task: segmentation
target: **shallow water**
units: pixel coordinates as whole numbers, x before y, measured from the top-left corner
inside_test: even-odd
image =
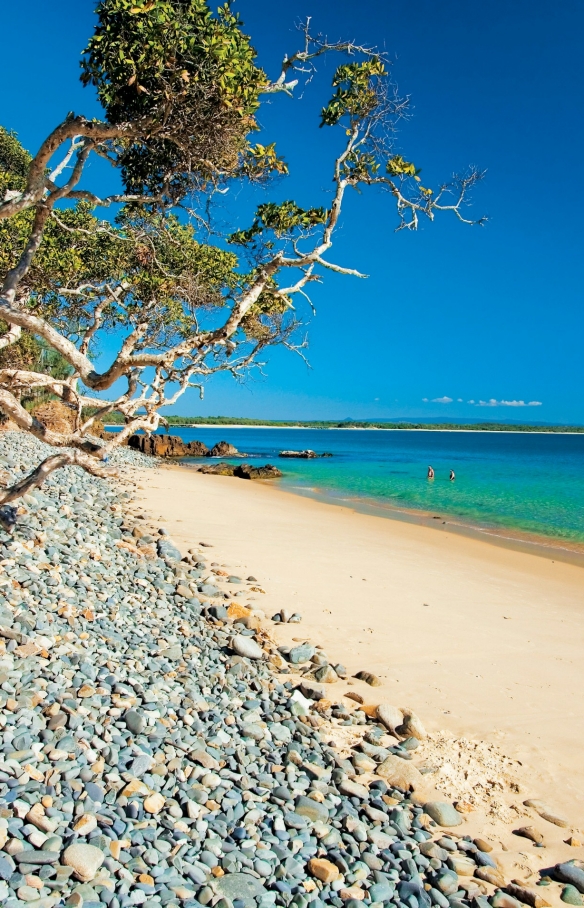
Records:
[[[584,543],[584,435],[534,434],[517,433],[362,430],[253,429],[220,427],[190,428],[172,427],[171,432],[187,441],[198,439],[210,446],[220,440],[226,440],[253,457],[277,464],[285,474],[282,483],[287,489],[305,493],[310,490],[335,501],[354,499],[391,508],[417,510],[454,518],[474,526],[504,529],[546,537],[557,542]],[[278,459],[278,452],[287,449],[301,450],[306,448],[333,453],[333,457],[314,460]],[[435,468],[436,480],[428,482],[426,474],[429,463]],[[456,472],[455,483],[448,480],[450,468]]]

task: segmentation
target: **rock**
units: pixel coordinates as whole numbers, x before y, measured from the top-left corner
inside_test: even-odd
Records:
[[[250,637],[241,635],[236,635],[231,638],[229,644],[231,649],[239,655],[254,660],[262,659],[264,654],[262,649],[257,642]]]
[[[501,891],[497,891],[491,898],[490,901],[493,908],[521,908],[521,902],[513,896]]]
[[[66,849],[63,856],[63,863],[67,866],[72,867],[77,878],[82,882],[88,882],[93,880],[98,870],[104,861],[105,855],[101,850],[92,845],[75,843]]]
[[[18,852],[13,855],[13,861],[18,864],[23,863],[34,865],[38,865],[53,864],[58,862],[60,857],[60,852],[38,850],[30,849]]]
[[[198,457],[207,456],[209,450],[207,446],[200,441],[194,440],[185,444],[186,454],[187,456],[191,456]]]
[[[391,754],[377,767],[377,775],[384,779],[388,784],[396,787],[404,791],[411,789],[415,790],[423,785],[424,778],[417,768],[411,763],[397,756]]]
[[[554,869],[554,876],[561,882],[570,884],[576,887],[580,893],[584,893],[584,869],[582,869],[571,862],[557,863]]]
[[[15,871],[15,862],[13,858],[6,854],[0,854],[0,880],[10,880]],[[57,855],[57,860],[59,859]]]
[[[524,805],[533,809],[545,820],[557,826],[565,828],[570,826],[569,821],[559,815],[553,810],[548,807],[544,802],[538,799],[530,799],[523,801]]]
[[[520,881],[512,881],[506,888],[506,892],[523,903],[531,906],[531,908],[551,908],[550,903],[544,899],[541,894],[524,886]]]
[[[467,856],[455,854],[449,857],[447,861],[449,867],[460,876],[472,877],[477,866],[474,861]]]
[[[300,690],[305,697],[316,701],[325,699],[327,696],[327,692],[323,685],[307,680],[303,680],[300,685]]]
[[[329,812],[326,806],[317,802],[311,798],[303,796],[299,796],[296,801],[295,806],[295,813],[301,816],[305,817],[313,822],[321,821],[326,822],[329,817]]]
[[[78,818],[73,827],[74,831],[79,835],[87,835],[97,828],[97,820],[95,816],[91,814],[83,814]]]
[[[474,874],[476,878],[484,881],[496,887],[503,888],[505,885],[505,879],[502,873],[498,870],[488,867],[478,867]]]
[[[339,680],[337,675],[331,665],[323,665],[314,672],[315,679],[319,682],[328,684],[333,683]]]
[[[341,874],[337,866],[327,859],[313,858],[308,863],[308,870],[311,875],[321,881],[326,885],[339,878]]]
[[[132,435],[128,441],[128,446],[140,451],[144,454],[159,457],[184,457],[187,453],[186,445],[179,436],[153,434],[149,436],[143,435]]]
[[[526,838],[530,840],[536,844],[542,844],[544,840],[543,836],[535,827],[531,826],[526,826],[515,830],[515,834],[522,837]]]
[[[292,458],[311,459],[319,457],[313,450],[307,449],[302,451],[298,451],[288,450],[279,452],[279,457],[284,458]]]
[[[485,839],[478,837],[473,840],[475,845],[481,852],[485,853],[489,853],[493,850],[493,846]]]
[[[419,740],[424,740],[427,736],[422,722],[412,710],[405,708],[400,708],[404,718],[403,723],[399,726],[395,728],[396,733],[404,738],[413,737]]]
[[[159,813],[164,806],[165,802],[164,796],[158,792],[154,792],[146,798],[143,803],[144,810],[148,813],[155,815]]]
[[[369,791],[365,786],[350,780],[342,780],[339,784],[339,791],[349,797],[356,797],[362,800],[367,800],[369,795]]]
[[[225,441],[221,441],[216,444],[208,451],[206,456],[211,457],[223,457],[230,456],[230,457],[239,455],[237,448]]]
[[[234,465],[224,462],[206,465],[199,467],[199,473],[207,474],[229,476],[233,476],[235,468]]]
[[[344,901],[356,900],[360,901],[364,900],[366,895],[365,891],[356,884],[349,887],[344,887],[339,890],[339,897]]]
[[[255,467],[245,463],[237,466],[234,471],[233,475],[239,478],[251,480],[252,479],[267,479],[278,478],[283,475],[281,471],[270,463],[260,467]]]
[[[371,686],[376,687],[381,686],[382,682],[377,676],[367,671],[362,670],[358,672],[354,677],[360,680],[364,681]]]
[[[378,720],[393,734],[395,731],[397,726],[401,725],[403,721],[403,716],[400,710],[393,706],[387,703],[380,703],[376,710],[376,715]]]
[[[266,893],[266,889],[257,878],[249,874],[241,872],[226,874],[213,882],[213,887],[219,895],[231,900],[240,899],[246,902],[250,900],[261,899]]]
[[[306,642],[291,648],[286,657],[289,662],[293,664],[300,664],[309,661],[316,651],[314,646],[307,642]]]
[[[128,709],[124,714],[124,720],[126,724],[126,728],[131,731],[133,735],[137,735],[141,734],[146,726],[146,720],[143,713],[136,709]]]
[[[580,906],[584,905],[584,900],[576,887],[570,884],[566,884],[563,888],[560,896],[561,900],[568,904],[575,906]]]
[[[424,812],[430,816],[437,824],[443,827],[452,827],[460,825],[463,821],[463,817],[454,807],[451,803],[447,802],[430,801],[424,804]]]
[[[436,885],[440,892],[447,896],[455,893],[458,889],[458,876],[455,872],[448,870],[440,873],[436,880]]]

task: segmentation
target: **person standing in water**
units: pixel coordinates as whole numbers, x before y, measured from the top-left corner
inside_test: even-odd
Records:
[[[428,466],[428,470],[427,477],[429,479],[434,479],[435,474],[432,466]]]
[[[450,481],[454,481],[456,477],[455,476],[455,472],[451,468],[449,477]]]

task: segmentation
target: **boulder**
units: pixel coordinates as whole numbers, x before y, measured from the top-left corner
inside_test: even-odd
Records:
[[[421,787],[425,778],[420,772],[412,763],[392,754],[390,754],[380,765],[377,770],[377,774],[386,781],[389,785],[397,787],[404,791]]]
[[[238,449],[225,441],[220,441],[207,451],[206,456],[211,457],[216,457],[239,456]]]
[[[437,824],[443,827],[453,827],[461,824],[463,820],[462,815],[457,811],[451,803],[445,802],[432,801],[424,804],[424,812],[430,816]]]
[[[283,475],[281,471],[272,465],[268,464],[260,467],[254,467],[249,464],[244,463],[235,468],[233,475],[239,478],[246,479],[263,479],[278,478]]]
[[[312,450],[308,449],[300,451],[288,450],[279,452],[279,457],[286,458],[291,458],[310,459],[317,458],[319,455]]]
[[[563,862],[555,865],[554,872],[554,876],[563,883],[570,884],[576,888],[580,893],[584,893],[584,870],[577,866],[571,862]]]
[[[165,435],[132,435],[128,442],[129,447],[133,448],[140,451],[145,454],[160,457],[182,457],[187,455],[187,447],[183,441],[179,436]]]
[[[400,726],[403,722],[403,713],[396,707],[387,703],[382,703],[377,706],[376,715],[377,719],[387,728],[389,732],[393,734],[398,726]]]
[[[205,474],[210,474],[228,476],[233,476],[235,468],[233,465],[223,461],[218,463],[201,466],[198,472]]]
[[[419,740],[424,740],[426,737],[426,732],[422,723],[418,716],[410,709],[402,707],[401,711],[404,718],[403,723],[395,728],[396,733],[404,738],[413,737]]]
[[[194,440],[185,444],[186,451],[188,456],[194,456],[198,457],[207,456],[209,451],[208,447],[201,441]]]

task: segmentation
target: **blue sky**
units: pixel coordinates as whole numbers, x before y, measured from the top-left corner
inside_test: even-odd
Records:
[[[187,396],[175,412],[265,417],[316,418],[422,416],[584,422],[582,337],[584,326],[581,255],[582,241],[580,164],[583,148],[581,41],[584,7],[574,0],[558,3],[521,0],[420,0],[415,4],[370,0],[357,4],[339,0],[294,0],[284,5],[268,0],[239,0],[238,7],[266,70],[275,72],[284,51],[296,49],[295,21],[307,15],[331,38],[346,37],[381,46],[395,59],[393,74],[402,92],[412,96],[412,118],[401,125],[397,149],[421,167],[425,184],[432,186],[472,163],[489,171],[474,195],[473,213],[490,216],[485,229],[465,227],[446,215],[415,233],[394,233],[396,217],[388,197],[372,192],[351,196],[331,259],[371,275],[367,281],[332,275],[312,295],[318,312],[309,327],[311,370],[287,351],[272,350],[264,377],[255,376],[239,388],[227,375],[207,386],[205,402]],[[92,25],[93,0],[62,0],[57,4],[27,0],[3,10],[4,41],[0,85],[0,122],[16,131],[32,151],[68,110],[97,114],[92,94],[78,83],[78,59]],[[326,204],[330,183],[330,165],[339,136],[318,128],[318,110],[324,100],[333,67],[326,63],[300,102],[273,97],[259,114],[266,139],[275,140],[291,166],[291,177],[271,190],[274,198],[293,198],[303,206]],[[228,204],[244,226],[250,215],[249,193],[232,194]],[[98,165],[89,170],[85,183],[104,184],[104,172]],[[501,405],[502,401],[542,402],[540,406]]]

